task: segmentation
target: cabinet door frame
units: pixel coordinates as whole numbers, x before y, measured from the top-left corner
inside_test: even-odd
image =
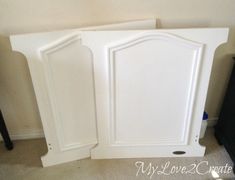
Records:
[[[81,36],[83,40],[82,43],[86,46],[90,48],[93,54],[94,70],[97,118],[98,138],[98,145],[90,151],[92,159],[115,158],[157,157],[175,157],[182,156],[186,157],[193,156],[203,156],[206,149],[199,144],[199,136],[206,98],[213,58],[215,49],[221,44],[227,42],[228,33],[228,29],[224,28],[204,28],[202,29],[170,29],[172,30],[163,29],[148,31],[117,31],[83,32]],[[128,64],[131,60],[127,58],[130,53],[127,51],[120,55],[114,55],[114,51],[121,51],[140,44],[147,45],[149,41],[156,41],[156,47],[161,48],[160,39],[169,42],[169,46],[175,43],[175,50],[180,43],[190,47],[195,50],[195,55],[192,56],[192,63],[196,62],[192,70],[194,72],[187,83],[191,84],[189,95],[189,99],[184,106],[188,109],[186,113],[187,114],[188,124],[183,129],[185,133],[186,137],[183,142],[173,143],[164,143],[162,140],[159,144],[159,137],[155,134],[156,141],[150,142],[138,140],[137,138],[150,137],[146,135],[154,128],[145,129],[140,126],[134,130],[130,128],[129,133],[127,127],[133,125],[134,121],[129,120],[131,116],[124,116],[128,113],[121,113],[117,114],[125,118],[118,118],[119,128],[119,139],[129,140],[133,140],[132,134],[135,134],[135,143],[115,141],[114,117],[117,116],[114,112],[115,100],[114,92],[119,91],[114,84],[115,79],[113,73],[117,69],[114,69],[114,61],[120,57],[119,62],[124,61]],[[119,106],[126,105],[132,105],[127,97],[128,101],[122,100]],[[128,70],[132,71],[132,67],[128,66],[129,70],[125,68],[125,64],[123,62],[123,73],[127,74]],[[169,126],[164,128],[172,127],[171,130],[174,131],[175,124],[169,122]],[[162,121],[155,121],[152,125],[155,127]],[[171,47],[172,51],[164,53],[170,53],[177,54],[173,47]],[[142,50],[137,48],[133,54],[142,55],[137,52]],[[136,129],[142,129],[140,136],[136,133]],[[138,55],[130,57],[133,59],[138,59]],[[164,54],[158,59],[163,59],[166,57]],[[148,57],[155,56],[154,52]],[[179,73],[185,69],[178,69]],[[147,125],[143,121],[142,126]],[[148,74],[147,69],[144,74]],[[126,124],[125,121],[132,122]],[[168,49],[162,49],[164,52]],[[164,76],[163,78],[170,78]],[[148,53],[148,47],[146,50]],[[134,78],[134,81],[138,83]],[[164,70],[167,71],[166,67]],[[144,85],[144,80],[142,80]],[[136,97],[133,101],[137,99]]]

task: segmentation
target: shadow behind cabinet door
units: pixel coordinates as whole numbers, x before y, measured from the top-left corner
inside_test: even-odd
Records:
[[[217,125],[215,127],[215,136],[219,144],[224,146],[229,154],[234,163],[235,163],[235,62],[234,63],[233,69],[232,71],[227,90],[222,107]],[[235,168],[233,168],[234,173],[235,172]],[[234,59],[235,60],[235,56]]]

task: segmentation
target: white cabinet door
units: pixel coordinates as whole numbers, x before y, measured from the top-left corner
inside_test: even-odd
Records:
[[[10,37],[13,50],[23,53],[26,57],[28,62],[31,75],[36,96],[46,139],[48,148],[48,153],[42,157],[43,166],[47,166],[78,159],[89,157],[91,148],[97,144],[96,129],[96,119],[93,76],[92,54],[88,48],[81,45],[80,30],[99,30],[104,29],[108,30],[133,29],[155,29],[156,20],[142,20],[144,21],[129,22],[118,24],[88,28],[67,30],[54,32],[16,35]]]
[[[198,142],[202,118],[214,53],[215,49],[222,43],[227,42],[228,29],[222,28],[220,29],[180,29],[164,30],[142,31],[120,31],[82,32],[81,35],[83,45],[88,46],[93,54],[95,85],[97,119],[98,135],[98,145],[92,151],[92,158],[120,158],[143,157],[200,156],[204,156],[205,147],[200,146]]]

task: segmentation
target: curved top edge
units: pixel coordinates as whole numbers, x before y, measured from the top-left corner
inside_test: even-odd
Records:
[[[186,39],[177,35],[171,33],[159,32],[143,32],[145,33],[140,33],[131,37],[114,42],[107,45],[106,48],[114,50],[118,50],[132,45],[140,43],[144,41],[151,40],[168,40],[175,41],[180,43],[189,45],[194,47],[199,48],[203,46],[203,43],[201,43]]]
[[[71,34],[58,39],[58,40],[52,42],[43,46],[38,49],[38,53],[47,53],[52,52],[71,43],[77,40],[80,40],[81,38],[80,33],[78,32],[76,32]]]

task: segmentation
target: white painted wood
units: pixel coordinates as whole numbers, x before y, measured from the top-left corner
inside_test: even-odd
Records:
[[[127,31],[81,32],[82,44],[89,47],[93,53],[97,117],[98,139],[99,144],[92,151],[92,159],[107,158],[155,157],[168,157],[179,156],[172,153],[175,151],[183,151],[186,153],[180,156],[203,156],[205,151],[205,147],[200,146],[198,141],[211,69],[215,49],[221,44],[227,41],[228,33],[228,29],[224,28],[213,29],[180,29],[145,31]]]
[[[90,149],[97,144],[96,129],[96,119],[93,76],[92,55],[89,49],[81,45],[81,41],[80,34],[81,30],[99,30],[104,29],[108,30],[133,29],[155,29],[156,20],[142,20],[144,21],[129,22],[118,24],[95,27],[43,33],[37,33],[21,35],[15,35],[10,37],[12,49],[22,53],[26,56],[28,63],[38,104],[49,153],[42,157],[43,166],[48,166],[64,162],[85,158],[90,156]]]
[[[81,46],[79,34],[64,39],[45,47],[40,48],[38,52],[41,60],[44,66],[45,77],[47,82],[49,97],[56,124],[57,135],[61,151],[69,150],[91,145],[97,143],[96,135],[95,118],[94,93],[92,69],[92,57],[88,49]]]

